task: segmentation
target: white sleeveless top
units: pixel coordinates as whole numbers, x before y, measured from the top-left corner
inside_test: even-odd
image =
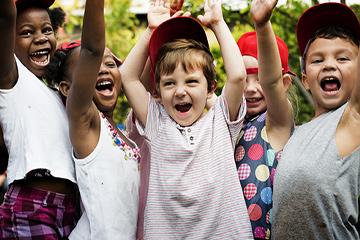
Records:
[[[58,92],[50,88],[26,68],[15,56],[19,75],[18,81],[12,89],[0,89],[0,121],[3,128],[5,144],[9,152],[8,179],[9,184],[16,180],[23,179],[28,172],[37,169],[48,169],[53,177],[67,179],[75,183],[76,181],[74,166],[71,153],[71,145],[69,137],[68,121],[65,109]]]

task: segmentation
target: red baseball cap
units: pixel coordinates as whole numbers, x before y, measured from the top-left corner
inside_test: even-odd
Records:
[[[75,40],[77,41],[68,42],[64,43],[57,48],[56,51],[65,51],[76,48],[77,47],[81,46],[81,40]],[[120,67],[122,64],[121,60],[116,57],[110,49],[106,47],[106,49],[108,49],[114,59],[117,66],[118,67]]]
[[[45,8],[49,8],[55,1],[56,0],[15,0],[16,5],[17,4],[20,4],[28,2],[34,2],[39,3]]]
[[[258,59],[257,54],[257,38],[256,33],[257,32],[253,31],[252,32],[248,32],[242,35],[238,41],[237,44],[240,50],[242,55],[248,55]],[[287,46],[283,40],[277,36],[274,37],[276,37],[277,45],[278,47],[281,60],[282,68],[282,73],[290,73],[295,76],[297,75],[291,71],[288,66],[288,57],[289,55]]]
[[[301,56],[303,56],[307,45],[309,41],[314,35],[317,31],[323,28],[330,26],[340,26],[348,29],[353,32],[358,39],[360,39],[360,24],[358,19],[356,15],[351,8],[346,5],[341,3],[332,2],[328,2],[315,5],[306,10],[301,16],[298,21],[297,26],[296,32],[298,44]]]
[[[158,53],[159,49],[165,44],[173,40],[178,39],[192,39],[198,42],[203,43],[208,49],[209,46],[206,34],[204,29],[200,23],[195,19],[190,17],[180,16],[178,17],[171,18],[161,23],[154,31],[150,39],[149,46],[149,52],[151,64],[151,74],[153,83],[154,85],[154,71]]]

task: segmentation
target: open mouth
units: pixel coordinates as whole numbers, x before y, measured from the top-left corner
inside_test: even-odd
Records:
[[[336,78],[332,77],[330,78],[324,78],[321,82],[320,84],[323,91],[328,92],[334,92],[339,90],[340,88],[340,81]]]
[[[41,66],[45,66],[49,63],[50,57],[50,52],[47,50],[43,50],[41,51],[35,52],[30,54],[30,59],[36,64]]]
[[[262,100],[262,98],[247,98],[246,101],[250,103],[253,103],[258,102]]]
[[[102,94],[104,94],[104,95],[112,93],[114,86],[112,82],[113,81],[107,80],[104,80],[97,82],[96,86],[96,90]]]
[[[191,109],[192,105],[193,104],[187,103],[183,103],[185,104],[177,104],[175,105],[175,109],[180,112],[187,112]]]

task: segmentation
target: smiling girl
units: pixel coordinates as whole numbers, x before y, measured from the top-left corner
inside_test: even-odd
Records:
[[[4,141],[9,154],[8,169],[8,177],[9,188],[6,194],[4,202],[0,208],[0,238],[9,239],[20,239],[32,237],[40,237],[60,239],[66,239],[75,225],[75,211],[74,207],[76,182],[74,165],[71,156],[71,145],[68,133],[68,124],[65,110],[58,92],[47,86],[43,81],[39,80],[44,74],[44,69],[56,47],[54,31],[60,22],[55,18],[51,18],[48,8],[55,1],[51,0],[37,0],[33,1],[21,0],[2,0],[0,4],[0,28],[3,33],[0,43],[1,48],[0,55],[0,120],[3,130]]]

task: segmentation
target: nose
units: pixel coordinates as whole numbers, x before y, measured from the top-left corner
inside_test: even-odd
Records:
[[[246,81],[245,90],[247,92],[256,92],[257,90],[257,89],[256,85],[254,81]]]
[[[36,34],[38,35],[34,38],[34,42],[38,44],[42,44],[48,41],[49,40],[47,36],[41,33],[42,34]]]
[[[323,69],[323,70],[328,71],[337,69],[336,68],[336,66],[335,61],[337,60],[330,59],[325,61],[324,60]]]
[[[99,75],[104,74],[108,74],[109,72],[109,71],[105,64],[102,63],[99,70]]]
[[[176,89],[175,93],[175,97],[182,97],[186,95],[187,93],[184,87],[180,86],[179,85]]]

